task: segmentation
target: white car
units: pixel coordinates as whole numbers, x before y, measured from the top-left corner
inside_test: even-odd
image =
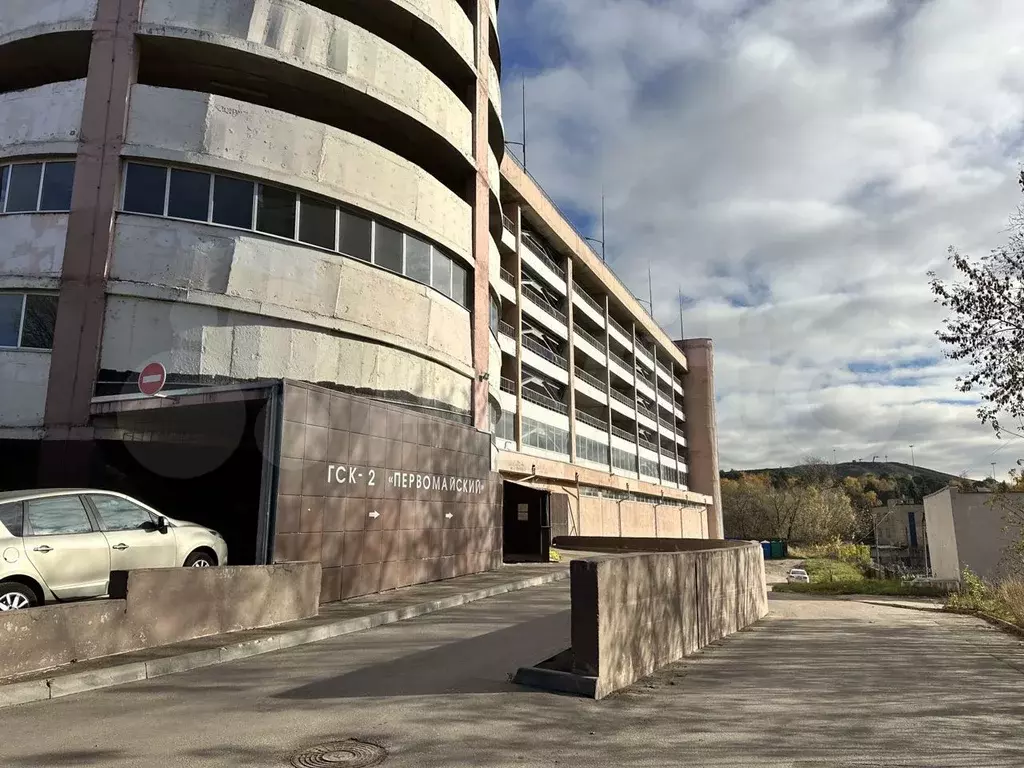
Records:
[[[209,567],[227,564],[227,546],[221,534],[199,525],[168,518],[137,500],[116,492],[91,489],[66,489],[58,490],[32,490],[0,493],[0,612],[51,603],[107,596],[111,571],[161,567]]]
[[[787,582],[792,583],[810,583],[810,579],[806,570],[798,568],[792,568],[787,575]]]

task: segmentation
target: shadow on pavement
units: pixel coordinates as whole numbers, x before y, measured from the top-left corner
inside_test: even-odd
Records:
[[[370,666],[332,678],[325,679],[280,693],[273,698],[286,699],[320,699],[362,697],[512,692],[525,690],[508,681],[507,675],[515,672],[520,663],[536,663],[551,655],[552,646],[566,647],[569,641],[570,625],[570,611],[562,611],[479,636],[446,644],[439,647]]]

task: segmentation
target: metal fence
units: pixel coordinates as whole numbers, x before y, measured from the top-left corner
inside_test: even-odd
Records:
[[[577,420],[602,431],[607,432],[608,428],[608,423],[587,413],[577,409],[576,412],[576,416]]]
[[[554,352],[532,338],[524,335],[522,339],[523,346],[563,369],[568,369],[568,362],[566,358]]]
[[[522,392],[523,399],[540,406],[564,415],[568,415],[568,407],[564,404],[549,397],[524,388]]]
[[[606,389],[607,383],[602,381],[592,374],[582,369],[577,367],[574,372],[576,377],[603,392]]]
[[[567,322],[566,315],[562,312],[549,304],[547,298],[539,291],[528,285],[523,285],[522,290],[523,294],[528,297],[544,311],[563,323]]]
[[[515,339],[515,329],[511,324],[504,321],[499,321],[498,327],[500,332],[511,338]]]

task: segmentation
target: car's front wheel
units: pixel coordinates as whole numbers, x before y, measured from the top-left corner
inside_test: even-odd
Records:
[[[191,553],[185,560],[184,567],[201,568],[217,566],[217,560],[215,555],[206,551],[198,550]]]
[[[16,582],[4,582],[0,584],[0,611],[7,611],[23,609],[35,606],[38,601],[36,594],[31,588],[23,584]]]

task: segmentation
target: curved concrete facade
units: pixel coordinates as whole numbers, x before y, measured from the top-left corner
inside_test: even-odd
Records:
[[[378,0],[382,2],[390,2],[404,9],[423,20],[437,31],[467,63],[472,68],[474,60],[474,30],[471,22],[456,0]]]
[[[44,2],[37,0],[4,0],[3,11],[0,15],[0,45],[17,40],[44,34],[91,29],[96,15],[97,0],[51,0]]]
[[[435,241],[472,264],[471,207],[431,175],[401,157],[361,137],[323,124],[233,99],[195,92],[136,85],[132,90],[124,155],[191,164],[242,174],[323,195],[392,220]]]
[[[470,111],[446,85],[423,65],[396,47],[344,19],[297,0],[265,0],[256,4],[251,0],[147,0],[143,8],[140,32],[147,35],[186,38],[234,48],[302,68],[336,81],[340,85],[368,94],[386,104],[410,115],[443,137],[472,162],[472,128]]]
[[[85,79],[55,83],[19,91],[0,94],[0,159],[15,157],[22,155],[72,155],[78,152],[86,85]]]

